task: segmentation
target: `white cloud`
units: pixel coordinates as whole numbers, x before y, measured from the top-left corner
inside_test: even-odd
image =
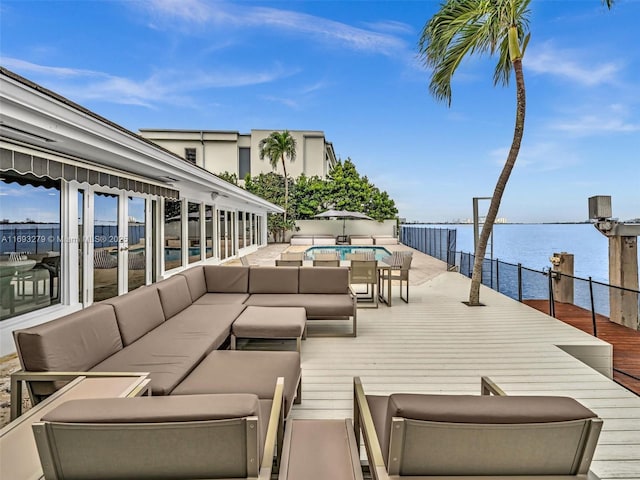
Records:
[[[523,59],[523,64],[526,69],[539,74],[546,74],[566,79],[584,86],[592,87],[607,84],[613,84],[617,82],[621,67],[620,63],[612,62],[590,62],[578,60],[585,55],[578,51],[555,48],[550,41],[536,48],[532,46]]]
[[[630,123],[621,118],[616,118],[594,115],[585,115],[572,120],[559,121],[551,126],[558,130],[581,136],[588,135],[611,133],[627,133],[640,131],[640,124],[635,123]]]
[[[105,76],[102,73],[89,70],[69,68],[65,67],[55,67],[40,65],[29,62],[19,59],[2,56],[2,64],[9,69],[23,72],[36,73],[51,76],[65,78],[88,77],[96,77]]]
[[[182,72],[168,70],[152,75],[145,79],[137,80],[96,71],[40,65],[13,58],[3,58],[2,61],[5,66],[20,73],[26,72],[39,75],[45,80],[39,79],[41,83],[48,84],[50,88],[76,100],[96,100],[149,107],[159,103],[189,105],[195,104],[188,97],[189,92],[213,88],[239,87],[266,83],[298,73],[292,70],[287,70],[278,65],[266,70],[256,72],[218,69],[214,72],[195,71],[186,77]]]
[[[357,27],[320,17],[292,11],[267,7],[251,7],[246,5],[238,6],[224,2],[208,2],[200,0],[152,0],[139,5],[155,16],[170,21],[175,28],[175,21],[180,20],[192,24],[214,24],[218,26],[234,27],[264,27],[310,35],[317,39],[337,44],[351,49],[392,56],[406,49],[406,42],[395,35]],[[406,26],[398,22],[385,22],[376,24],[376,29],[407,33]]]
[[[580,159],[575,152],[568,150],[565,145],[557,142],[542,141],[527,141],[525,140],[521,146],[519,154],[516,163],[516,168],[520,169],[524,169],[530,172],[550,172],[572,167],[580,163]],[[509,147],[500,147],[489,152],[489,157],[493,163],[501,168],[504,164],[507,158],[509,151]]]
[[[612,104],[601,108],[591,109],[591,112],[579,114],[572,118],[557,120],[551,123],[550,126],[553,130],[564,132],[576,136],[582,136],[615,133],[631,133],[640,131],[640,123],[630,120],[631,115],[628,107],[620,104]]]

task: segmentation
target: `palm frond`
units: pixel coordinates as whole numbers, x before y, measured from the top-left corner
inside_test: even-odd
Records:
[[[453,75],[466,56],[476,54],[499,55],[494,75],[494,83],[508,84],[513,58],[509,58],[508,29],[516,27],[518,42],[521,48],[528,34],[529,26],[528,16],[530,0],[451,0],[442,4],[440,9],[427,23],[423,29],[418,45],[421,59],[426,66],[432,69],[429,91],[436,99],[446,101],[450,106],[452,93],[451,84]]]

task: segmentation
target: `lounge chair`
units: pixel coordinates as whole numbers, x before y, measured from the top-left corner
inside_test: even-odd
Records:
[[[46,480],[105,478],[145,479],[150,478],[175,479],[210,478],[270,480],[276,441],[281,448],[283,436],[282,397],[284,382],[280,377],[275,385],[274,400],[260,400],[253,394],[226,394],[73,400],[63,404],[43,417],[43,421],[33,425],[36,442]]]
[[[350,235],[349,238],[349,243],[352,245],[373,245],[374,243],[373,237],[370,235]]]
[[[361,381],[357,376],[354,380],[354,423],[357,445],[362,431],[372,478],[378,480],[409,478],[451,478],[462,479],[485,478],[508,478],[582,480],[589,478],[589,468],[603,422],[597,415],[572,398],[541,396],[507,396],[487,378],[482,379],[482,395],[438,395],[396,394],[388,396],[365,395]]]
[[[118,260],[116,256],[111,255],[109,251],[104,249],[95,249],[94,252],[94,268],[99,269],[107,269],[116,268],[118,265]]]

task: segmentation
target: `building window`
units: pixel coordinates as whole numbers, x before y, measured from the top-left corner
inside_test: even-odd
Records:
[[[60,228],[61,210],[61,182],[45,177],[41,178],[28,174],[17,174],[4,171],[0,177],[0,194],[2,198],[0,205],[0,321],[9,318],[54,304],[60,303],[60,274],[61,232]]]
[[[244,180],[247,175],[251,175],[251,169],[250,148],[240,147],[239,150],[239,155],[238,178],[240,180]]]
[[[201,260],[201,227],[200,204],[188,202],[188,230],[189,234],[188,238],[189,240],[188,251],[189,263],[193,263]]]
[[[196,164],[196,149],[194,148],[185,148],[185,159],[189,162],[195,164]]]
[[[165,200],[164,211],[164,244],[165,266],[165,271],[182,266],[182,201]]]
[[[214,240],[213,236],[214,232],[214,212],[212,205],[205,205],[205,227],[206,249],[206,258],[211,258],[214,254]]]

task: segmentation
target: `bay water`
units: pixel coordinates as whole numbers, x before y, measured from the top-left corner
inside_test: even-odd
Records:
[[[608,239],[591,224],[494,224],[493,243],[493,258],[510,263],[520,263],[525,267],[537,270],[548,270],[551,266],[549,258],[555,253],[566,252],[574,255],[574,276],[585,278],[591,277],[598,282],[608,283]],[[447,225],[425,225],[425,227],[448,228],[457,230],[457,251],[473,253],[473,225],[465,224]],[[487,251],[486,258],[491,254]]]

